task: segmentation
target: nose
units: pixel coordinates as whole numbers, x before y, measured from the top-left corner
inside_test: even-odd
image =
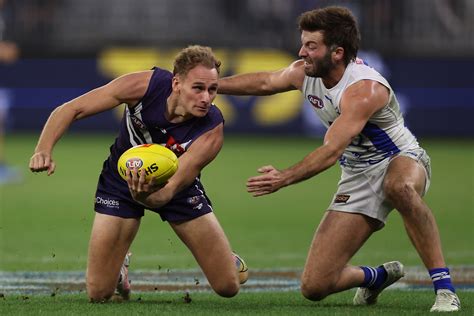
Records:
[[[307,56],[306,49],[305,51],[304,46],[301,46],[301,47],[298,54],[299,57],[305,57]]]
[[[206,104],[209,104],[211,101],[211,96],[209,92],[208,91],[204,91],[201,96],[201,101]]]

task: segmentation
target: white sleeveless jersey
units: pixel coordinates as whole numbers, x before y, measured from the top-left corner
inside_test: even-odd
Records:
[[[403,117],[397,100],[392,89],[385,78],[372,68],[364,64],[362,60],[358,59],[349,64],[338,84],[330,89],[326,88],[320,78],[306,76],[303,83],[302,91],[305,97],[312,105],[323,124],[327,127],[340,115],[340,100],[347,87],[361,80],[373,80],[379,82],[388,88],[390,92],[389,101],[382,109],[373,114],[359,135],[353,139],[340,158],[340,163],[343,168],[354,169],[366,168],[400,152],[419,147],[417,140],[411,132],[405,127]]]

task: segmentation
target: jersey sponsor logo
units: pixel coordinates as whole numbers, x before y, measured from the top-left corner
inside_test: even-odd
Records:
[[[308,100],[315,108],[322,109],[324,106],[323,100],[318,97],[314,95],[308,95]]]
[[[104,205],[109,208],[119,208],[120,204],[118,200],[111,199],[107,198],[103,198],[98,196],[95,199],[95,203],[98,204]]]
[[[334,200],[334,203],[345,203],[349,200],[350,196],[351,195],[342,194],[340,194],[336,196]]]

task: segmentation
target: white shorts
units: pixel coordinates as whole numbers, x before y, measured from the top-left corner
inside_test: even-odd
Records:
[[[404,151],[371,167],[361,171],[353,171],[342,168],[342,173],[341,178],[338,184],[338,189],[333,198],[328,210],[363,214],[367,216],[378,220],[385,224],[388,215],[393,207],[387,200],[383,190],[383,182],[389,163],[397,157],[403,156],[411,158],[423,165],[426,173],[426,179],[425,188],[423,194],[427,193],[430,183],[431,173],[430,158],[423,148],[418,147],[416,149]]]

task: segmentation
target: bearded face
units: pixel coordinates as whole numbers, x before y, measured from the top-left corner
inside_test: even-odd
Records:
[[[314,57],[313,58],[309,57],[304,58],[305,62],[308,67],[305,67],[305,72],[307,76],[314,77],[326,77],[335,66],[331,58],[331,52],[329,49],[322,58]]]
[[[313,32],[303,31],[301,36],[302,45],[298,55],[305,61],[304,69],[306,75],[312,77],[326,77],[336,66],[332,59],[332,49],[324,44],[324,40],[323,33],[320,31]]]

